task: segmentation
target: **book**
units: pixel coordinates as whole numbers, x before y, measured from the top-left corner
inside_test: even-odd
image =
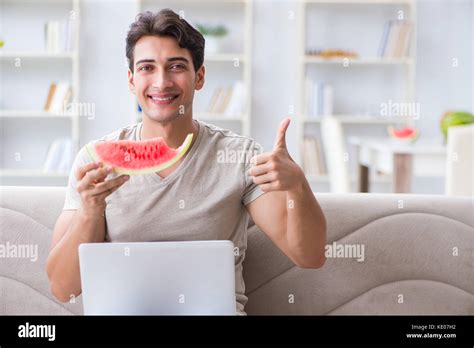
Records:
[[[306,176],[315,176],[317,172],[315,165],[315,164],[312,160],[312,156],[311,139],[309,138],[304,138],[303,143],[303,170]]]
[[[75,38],[75,28],[76,30],[75,22],[70,20],[68,20],[64,22],[64,27],[63,31],[64,35],[63,40],[63,51],[66,52],[70,52],[74,50]]]
[[[45,111],[49,111],[51,107],[52,100],[56,90],[56,83],[51,83],[49,89],[47,97],[44,108]]]
[[[245,84],[241,80],[236,81],[231,89],[231,96],[229,101],[224,112],[224,116],[234,116],[243,114],[245,111],[245,102],[247,97],[246,92]]]
[[[73,51],[75,42],[75,35],[76,25],[74,21],[68,20],[63,21],[48,21],[45,23],[44,30],[45,48],[46,52],[52,53],[69,52]]]
[[[313,84],[310,78],[306,78],[305,81],[304,86],[305,86],[304,90],[305,102],[306,100],[304,107],[304,114],[309,116],[312,115],[312,108],[311,104],[313,92]]]
[[[321,141],[319,138],[315,138],[314,140],[316,148],[317,159],[319,172],[320,175],[327,175],[327,170],[325,161],[324,152],[322,146]]]
[[[207,111],[211,113],[216,112],[214,111],[216,108],[217,102],[219,98],[219,94],[221,93],[221,87],[218,87],[214,89],[211,99],[208,105]]]
[[[318,81],[313,82],[306,78],[305,86],[306,104],[305,108],[306,114],[309,119],[318,119],[324,115],[333,115],[334,97],[334,90],[332,86],[328,84]]]
[[[227,109],[233,94],[233,89],[234,88],[230,87],[226,89],[226,92],[223,98],[222,103],[220,107],[219,112],[222,113],[226,111]]]
[[[56,114],[64,114],[67,110],[67,105],[70,101],[72,96],[72,92],[70,84],[68,81],[60,81],[54,85],[56,85],[52,94],[50,102],[46,101],[49,107],[44,110]],[[48,92],[48,98],[50,97]]]
[[[236,81],[232,86],[220,86],[215,88],[214,90],[207,108],[207,112],[214,114],[219,114],[223,116],[234,116],[239,115],[243,113],[245,108],[245,101],[246,95],[244,82],[240,81]]]
[[[57,138],[50,144],[45,161],[44,161],[42,169],[43,173],[68,173],[71,167],[72,163],[72,143],[71,139],[67,138]]]
[[[327,172],[320,141],[318,138],[310,137],[305,137],[303,141],[303,170],[306,175],[311,176],[326,175]]]
[[[62,148],[61,157],[57,168],[56,169],[57,172],[62,173],[67,173],[70,171],[72,164],[72,143],[71,139],[65,138],[62,142]]]
[[[395,53],[401,26],[399,22],[397,21],[391,21],[392,23],[391,24],[389,36],[387,44],[385,57],[389,57],[391,58],[395,57]]]
[[[401,56],[404,57],[408,57],[410,54],[410,49],[412,36],[413,30],[413,25],[411,22],[407,22],[405,26],[404,38],[401,44],[402,48],[401,49]]]
[[[333,103],[334,98],[333,93],[333,87],[330,85],[325,84],[322,89],[322,114],[326,116],[334,114],[333,113]]]
[[[45,50],[50,53],[59,53],[60,49],[59,37],[60,35],[60,25],[59,21],[48,21],[45,25]]]
[[[409,51],[413,28],[413,24],[407,20],[392,20],[386,23],[379,46],[379,56],[387,58],[401,58],[409,56]]]
[[[390,21],[385,24],[384,29],[379,47],[379,57],[384,57],[386,47],[389,33],[391,28],[391,23]]]
[[[223,87],[221,88],[221,92],[219,95],[218,103],[216,104],[214,112],[218,114],[222,114],[225,110],[227,106],[228,102],[229,96],[232,92],[230,87]]]

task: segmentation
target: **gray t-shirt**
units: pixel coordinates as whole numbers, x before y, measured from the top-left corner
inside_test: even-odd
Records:
[[[247,229],[253,224],[245,206],[264,193],[247,174],[251,157],[262,152],[262,147],[252,139],[206,123],[199,121],[199,131],[194,144],[177,168],[163,179],[155,173],[138,176],[131,176],[129,181],[106,198],[106,242],[137,242],[203,240],[231,240],[235,248],[236,306],[238,314],[245,314],[244,309],[247,300],[242,272],[242,266],[247,246]],[[81,203],[80,196],[76,190],[77,181],[74,174],[77,168],[93,161],[84,146],[76,156],[69,178],[64,210],[77,210]],[[104,140],[140,140],[142,122],[121,129],[92,142]],[[113,172],[108,178],[117,176]]]

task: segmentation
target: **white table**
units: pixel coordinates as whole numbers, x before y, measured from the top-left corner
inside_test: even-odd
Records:
[[[348,137],[348,143],[356,147],[358,164],[359,164],[359,192],[369,192],[369,170],[374,170],[393,175],[393,192],[398,193],[407,193],[411,191],[411,182],[413,175],[422,176],[441,177],[445,176],[446,166],[446,146],[440,142],[419,140],[414,143],[409,143],[397,140],[387,137],[383,138],[365,137]]]

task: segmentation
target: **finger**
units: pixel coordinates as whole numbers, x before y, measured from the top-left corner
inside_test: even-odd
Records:
[[[103,182],[107,176],[108,175],[112,172],[113,168],[111,167],[102,167],[95,170],[93,170],[87,173],[84,179],[90,183],[96,183]]]
[[[248,170],[248,175],[253,176],[257,176],[262,175],[266,173],[271,171],[272,169],[269,162],[266,162],[266,163],[259,165],[251,167],[249,171]]]
[[[265,192],[275,191],[279,191],[278,187],[276,182],[272,182],[268,183],[259,185],[260,189],[264,192],[267,193]]]
[[[124,184],[129,179],[129,175],[122,175],[117,177],[95,185],[95,187],[91,190],[91,194],[94,195],[99,195],[103,193],[112,189],[117,188]]]
[[[80,192],[88,188],[95,183],[102,182],[104,181],[106,177],[112,170],[112,168],[108,167],[102,167],[97,169],[88,171],[79,183],[77,190]]]
[[[253,182],[258,185],[260,185],[270,183],[277,179],[275,177],[275,176],[276,175],[272,172],[261,175],[253,177]]]
[[[76,173],[75,172],[77,181],[82,180],[82,179],[88,171],[95,169],[96,169],[102,166],[102,163],[100,162],[92,162],[80,167],[79,167]]]
[[[105,201],[105,198],[120,188],[123,185],[118,185],[114,187],[98,195],[97,194],[98,199],[104,199]]]
[[[280,124],[278,131],[277,130],[277,135],[275,139],[274,149],[282,148],[286,149],[286,132],[288,128],[291,121],[291,119],[289,118],[285,118]]]
[[[269,153],[265,153],[257,155],[251,158],[250,163],[255,166],[258,165],[266,163],[270,158],[272,154],[273,153],[267,152]]]

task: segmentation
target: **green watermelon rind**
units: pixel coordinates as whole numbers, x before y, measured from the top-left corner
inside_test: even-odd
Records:
[[[118,167],[113,164],[102,160],[96,152],[94,147],[94,143],[90,143],[86,145],[86,149],[92,159],[96,162],[102,162],[104,166],[113,166],[113,172],[118,174],[131,175],[143,175],[158,172],[168,168],[174,164],[184,156],[187,152],[192,144],[193,134],[188,134],[183,143],[178,149],[180,150],[177,155],[169,160],[157,166],[149,167],[141,169],[133,169],[122,167]]]

